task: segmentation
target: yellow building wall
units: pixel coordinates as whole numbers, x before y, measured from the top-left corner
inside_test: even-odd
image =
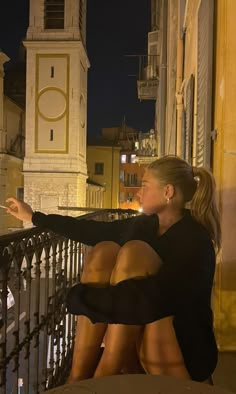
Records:
[[[120,147],[102,146],[88,146],[87,151],[87,157],[88,175],[90,179],[104,186],[105,187],[104,198],[104,203],[103,208],[107,209],[112,208],[119,208],[119,182],[120,160]],[[104,175],[95,175],[95,163],[104,163]]]
[[[220,349],[225,350],[236,350],[236,236],[235,229],[236,207],[236,92],[236,26],[235,22],[236,8],[236,0],[218,0],[216,3],[216,58],[214,126],[217,131],[217,139],[214,145],[214,174],[216,178],[222,223],[222,254],[218,261],[215,289],[215,312],[217,341]]]
[[[10,152],[11,144],[15,141],[17,134],[21,131],[24,135],[24,110],[15,103],[12,100],[5,96],[3,100],[3,128],[4,132],[3,150],[0,154],[0,204],[5,206],[5,199],[11,196],[17,197],[17,188],[23,188],[23,178],[22,174],[23,166],[23,160],[15,156],[20,152]],[[7,214],[6,211],[0,208],[0,233],[2,234],[8,232],[9,230],[21,227],[22,223],[18,220]],[[23,130],[20,130],[21,126]]]
[[[212,298],[215,320],[215,329],[218,346],[220,350],[236,350],[236,246],[235,225],[236,203],[236,112],[235,108],[236,98],[236,26],[235,22],[236,0],[216,0],[215,5],[215,54],[213,72],[213,91],[214,127],[217,131],[217,138],[214,142],[213,149],[213,172],[216,179],[218,203],[220,209],[222,228],[222,252],[218,257],[213,296]],[[196,138],[196,125],[197,109],[196,105],[197,83],[197,45],[198,23],[198,9],[202,0],[192,0],[186,3],[185,24],[186,30],[184,56],[184,71],[183,80],[187,81],[191,74],[195,76],[194,96],[194,138]]]
[[[1,189],[1,204],[6,205],[5,199],[9,197],[17,197],[17,188],[23,188],[23,177],[22,173],[23,161],[19,159],[9,155],[1,155],[0,160],[1,164],[1,168],[5,168],[5,176],[4,178],[5,182],[1,186],[0,191]],[[22,222],[12,216],[7,214],[5,210],[1,209],[0,216],[0,235],[14,229],[22,227]]]
[[[236,34],[235,16],[236,12],[236,0],[218,0],[214,3],[216,8],[215,33],[215,72],[213,76],[214,94],[213,100],[214,116],[214,127],[217,131],[217,137],[213,147],[213,172],[216,179],[218,198],[222,224],[222,252],[218,258],[213,297],[213,304],[215,319],[215,329],[219,350],[236,350],[236,248],[235,235],[236,191],[236,118],[235,112],[236,94],[236,42],[235,38]],[[195,77],[195,84],[194,134],[196,138],[196,118],[197,114],[196,107],[197,80],[196,76],[197,70],[197,14],[201,0],[192,0],[187,3],[185,18],[186,35],[185,40],[185,46],[184,79],[187,80],[192,73]]]

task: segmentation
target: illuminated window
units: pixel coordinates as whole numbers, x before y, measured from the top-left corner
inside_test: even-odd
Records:
[[[131,157],[130,162],[132,163],[136,163],[136,155],[135,154],[131,154]]]
[[[95,174],[98,175],[103,175],[104,173],[104,163],[95,163]]]
[[[127,163],[127,155],[126,154],[122,154],[121,157],[121,163]]]
[[[64,29],[64,17],[65,1],[63,0],[45,0],[44,7],[44,17],[45,29]]]

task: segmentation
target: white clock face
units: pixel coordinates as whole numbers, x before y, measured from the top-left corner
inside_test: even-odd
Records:
[[[85,126],[85,103],[84,98],[81,94],[80,99],[80,123],[82,128],[86,127]]]
[[[57,120],[65,115],[66,107],[66,99],[65,95],[63,91],[57,88],[51,88],[44,89],[40,94],[38,98],[38,109],[39,113],[44,119],[53,120]]]

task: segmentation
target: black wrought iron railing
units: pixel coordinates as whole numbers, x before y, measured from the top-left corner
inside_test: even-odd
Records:
[[[64,383],[68,374],[71,364],[76,322],[76,317],[67,313],[65,305],[65,298],[68,288],[80,280],[80,274],[83,267],[85,255],[88,251],[88,247],[78,242],[64,238],[44,229],[32,228],[0,236],[0,394],[36,394]],[[80,216],[78,220],[82,218],[108,221],[125,218],[136,213],[131,210],[101,210],[97,212]]]

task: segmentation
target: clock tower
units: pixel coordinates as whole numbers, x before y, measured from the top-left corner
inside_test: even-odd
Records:
[[[24,173],[24,186],[25,200],[36,210],[42,210],[49,213],[57,212],[58,206],[86,206],[86,181],[87,177],[86,154],[86,124],[87,102],[87,72],[89,65],[86,50],[86,0],[30,0],[30,17],[25,44],[27,51],[26,106],[26,149],[23,169]]]

